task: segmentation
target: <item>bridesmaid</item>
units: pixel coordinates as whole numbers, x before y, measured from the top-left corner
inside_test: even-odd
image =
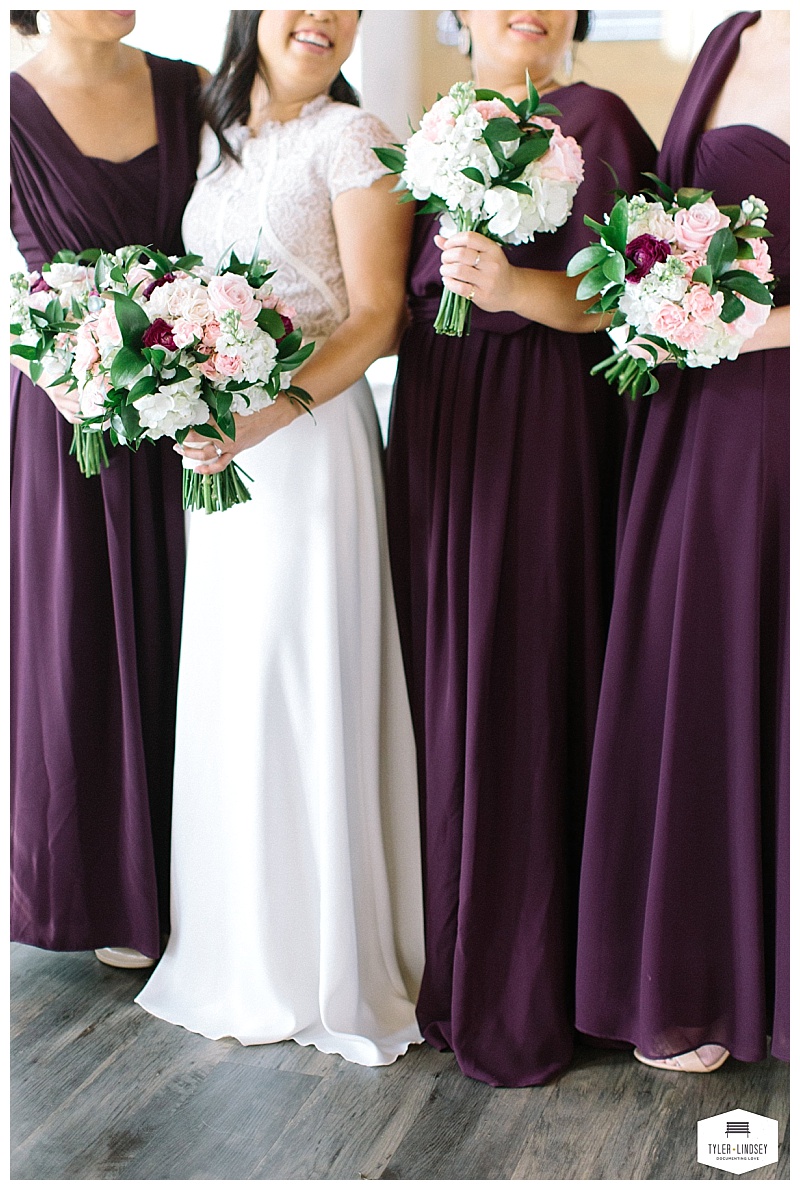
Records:
[[[561,87],[555,79],[567,55],[588,30],[588,12],[540,9],[532,12],[474,11],[459,13],[477,84],[519,99],[526,93],[525,72],[562,113],[558,123],[584,148],[585,176],[566,227],[531,244],[505,250],[474,232],[453,236],[446,249],[432,217],[417,218],[410,282],[411,323],[401,347],[388,450],[388,502],[393,573],[418,749],[426,857],[426,965],[418,1008],[421,1030],[432,1046],[453,1050],[464,1074],[497,1086],[541,1084],[569,1064],[573,1046],[574,921],[581,828],[605,631],[605,569],[613,548],[604,531],[613,496],[614,405],[607,387],[588,378],[589,367],[607,352],[605,337],[580,337],[598,323],[586,318],[563,271],[571,255],[589,241],[582,214],[611,208],[614,182],[604,162],[612,163],[622,187],[631,188],[654,163],[656,150],[619,97],[579,82]],[[444,279],[448,289],[475,297],[471,335],[459,340],[432,331]]]
[[[650,401],[621,549],[592,767],[581,890],[577,1011],[578,1027],[600,1037],[634,1043],[636,1057],[652,1066],[701,1072],[716,1069],[729,1055],[756,1062],[769,1052],[788,1060],[788,709],[789,281],[789,11],[741,12],[715,28],[695,63],[665,137],[657,172],[670,184],[712,188],[717,203],[737,203],[753,192],[768,203],[772,270],[780,279],[768,322],[737,359],[706,370],[663,369],[662,389]]]
[[[109,467],[98,478],[86,479],[68,455],[77,400],[63,388],[45,390],[14,369],[11,384],[11,915],[13,940],[53,950],[97,949],[99,958],[116,966],[149,966],[160,953],[162,933],[168,930],[168,865],[176,684],[184,560],[180,461],[164,441],[138,453],[111,451]],[[152,242],[168,253],[181,252],[180,218],[193,185],[199,149],[199,68],[146,54],[120,42],[134,28],[135,12],[111,10],[12,11],[11,23],[26,34],[47,33],[42,51],[11,75],[11,228],[29,269],[39,269],[60,250]]]

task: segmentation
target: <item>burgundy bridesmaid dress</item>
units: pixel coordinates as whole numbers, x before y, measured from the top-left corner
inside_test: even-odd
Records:
[[[707,1044],[723,1045],[738,1059],[757,1062],[769,1052],[788,1059],[788,627],[789,351],[781,348],[748,354],[708,370],[662,369],[662,389],[650,399],[621,542],[591,775],[580,900],[577,1024],[590,1035],[634,1043],[648,1056],[669,1056]],[[717,203],[737,203],[752,193],[768,202],[776,305],[789,302],[789,146],[775,135],[748,124],[704,130],[705,121],[737,55],[741,31],[759,17],[743,12],[718,25],[702,49],[678,103],[659,158],[659,174],[670,184],[712,188]]]
[[[180,461],[166,440],[132,453],[126,448],[110,449],[110,466],[97,478],[85,479],[68,453],[73,430],[44,393],[12,367],[11,458],[11,916],[13,940],[51,949],[76,950],[125,945],[157,958],[161,933],[168,929],[168,867],[175,703],[184,559]],[[38,269],[60,249],[115,248],[130,242],[153,244],[172,254],[181,251],[180,219],[193,185],[199,146],[199,80],[195,66],[148,55],[160,143],[130,161],[115,163],[82,155],[30,84],[16,72],[11,74],[11,226],[30,269]]]
[[[439,336],[432,329],[442,290],[434,219],[417,217],[410,283],[411,325],[403,340],[391,418],[387,466],[387,509],[396,600],[417,742],[425,848],[426,964],[418,1010],[420,1028],[432,1046],[452,1049],[463,1072],[495,1086],[541,1084],[570,1062],[573,1043],[574,942],[580,838],[607,617],[610,507],[614,498],[618,401],[587,373],[608,350],[607,337],[560,333],[511,313],[473,311],[471,335],[462,339]],[[591,238],[582,218],[611,208],[614,182],[604,162],[612,163],[624,188],[640,185],[640,171],[654,168],[655,149],[624,103],[613,95],[578,82],[546,96],[563,112],[558,123],[583,146],[586,175],[565,228],[507,252],[514,265],[559,270]]]

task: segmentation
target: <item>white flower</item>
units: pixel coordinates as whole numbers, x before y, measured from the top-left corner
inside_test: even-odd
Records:
[[[521,220],[521,199],[527,197],[505,187],[499,186],[487,190],[483,200],[483,216],[488,218],[487,229],[490,234],[501,238],[512,237],[517,230]]]
[[[741,203],[741,217],[736,226],[738,227],[748,223],[758,226],[764,226],[768,212],[768,206],[763,200],[753,195],[751,195]]]
[[[628,226],[627,239],[629,243],[640,235],[649,234],[671,243],[676,239],[676,231],[674,223],[660,203],[645,202],[641,196],[637,196],[628,203]]]
[[[133,403],[139,413],[140,423],[148,438],[155,440],[165,436],[174,438],[178,430],[207,422],[210,414],[209,407],[200,395],[200,375],[193,374],[183,381],[160,387],[154,394],[141,397]]]

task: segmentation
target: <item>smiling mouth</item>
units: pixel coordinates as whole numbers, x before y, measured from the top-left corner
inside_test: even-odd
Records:
[[[510,23],[509,28],[513,31],[524,35],[540,37],[546,35],[547,31],[545,27],[539,22],[528,19],[523,20],[518,20]]]
[[[334,48],[334,43],[330,37],[325,33],[314,30],[300,30],[291,34],[292,39],[302,44],[307,45],[322,50],[329,50]]]

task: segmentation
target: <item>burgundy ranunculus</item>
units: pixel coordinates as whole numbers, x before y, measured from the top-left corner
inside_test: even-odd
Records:
[[[634,262],[636,269],[625,277],[627,282],[638,283],[649,273],[656,262],[664,262],[671,254],[670,246],[667,241],[661,240],[649,234],[645,233],[633,239],[627,246],[625,255]]]
[[[173,337],[173,329],[170,324],[161,318],[156,318],[143,334],[142,343],[144,347],[153,347],[158,346],[173,351],[177,350],[177,346]]]
[[[152,293],[155,289],[167,283],[175,281],[175,275],[171,273],[167,273],[162,276],[154,280],[144,287],[142,294],[142,298],[146,300]]]
[[[293,324],[290,318],[283,314],[279,314],[284,326],[284,334],[281,338],[277,340],[278,343],[289,334],[293,332],[294,328]]]
[[[41,277],[30,287],[30,293],[47,292],[51,291],[51,288],[44,277]]]

